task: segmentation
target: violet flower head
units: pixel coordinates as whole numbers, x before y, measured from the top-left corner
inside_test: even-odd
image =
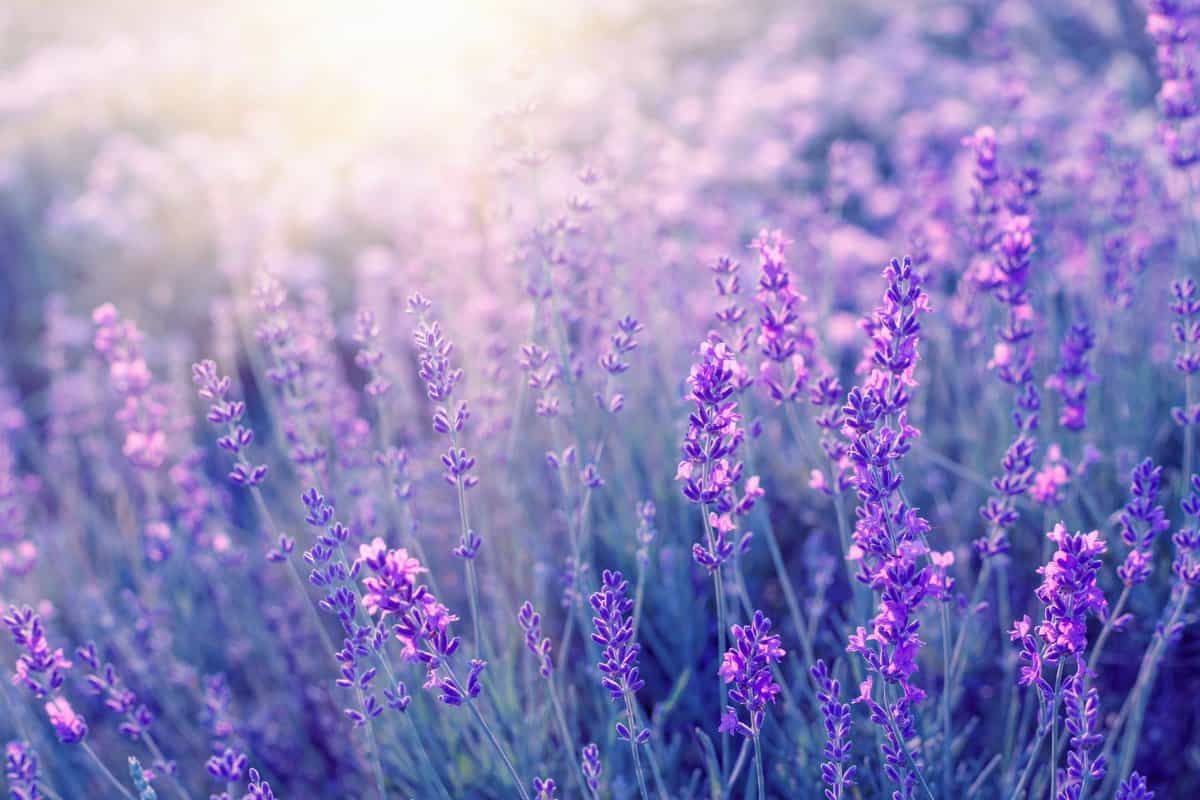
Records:
[[[1095,336],[1086,323],[1076,323],[1069,328],[1060,346],[1060,362],[1058,370],[1046,380],[1046,386],[1059,394],[1063,405],[1059,420],[1061,425],[1068,430],[1080,431],[1087,427],[1087,395],[1089,385],[1096,382],[1097,377],[1089,365],[1089,354],[1095,345]]]
[[[741,369],[728,345],[713,333],[700,346],[700,360],[692,368],[688,380],[694,408],[689,415],[689,426],[682,448],[683,459],[678,465],[676,479],[683,483],[682,493],[690,502],[700,505],[707,518],[707,527],[713,532],[706,543],[693,545],[693,559],[711,573],[716,571],[734,553],[735,545],[730,536],[737,530],[733,517],[747,514],[762,493],[757,476],[748,477],[742,489],[743,463],[736,460],[736,453],[745,436],[737,408],[735,376]]]
[[[461,705],[465,700],[477,697],[481,690],[479,679],[487,662],[472,661],[466,687],[460,685],[447,668],[449,659],[459,648],[461,640],[451,632],[450,625],[459,618],[441,604],[425,585],[416,583],[418,576],[427,570],[403,549],[388,550],[382,539],[377,538],[369,545],[361,545],[357,564],[361,563],[372,573],[362,580],[365,591],[362,604],[369,614],[393,619],[392,633],[402,646],[401,656],[404,660],[423,664],[426,670],[425,689],[440,691],[439,700],[449,705]],[[389,704],[401,711],[407,707],[406,693],[401,685],[389,700]]]
[[[164,428],[167,406],[153,380],[142,350],[143,334],[134,322],[124,320],[111,303],[96,308],[93,313],[94,332],[93,347],[108,363],[110,383],[122,404],[116,415],[124,430],[123,454],[139,469],[156,470],[165,463],[167,455],[167,438]]]
[[[59,741],[65,744],[74,744],[83,741],[89,731],[84,718],[75,711],[67,699],[61,696],[55,696],[48,700],[44,705],[48,720],[54,729]]]
[[[1121,783],[1117,790],[1114,800],[1153,800],[1155,793],[1149,789],[1145,778],[1135,771],[1131,773],[1127,779]]]
[[[541,621],[540,614],[534,611],[530,602],[525,601],[519,609],[518,620],[524,632],[524,636],[527,649],[539,659],[539,671],[543,678],[550,678],[554,669],[552,650],[552,645],[549,637],[542,637]]]
[[[916,612],[925,598],[934,592],[932,569],[921,565],[928,551],[924,538],[930,527],[916,509],[907,505],[900,490],[903,478],[898,465],[919,432],[906,421],[918,352],[919,314],[929,307],[920,276],[914,271],[909,257],[900,262],[894,259],[884,273],[888,281],[884,302],[873,314],[872,368],[863,385],[850,391],[843,412],[843,425],[851,444],[849,455],[855,471],[854,483],[859,499],[853,545],[847,557],[859,561],[859,579],[881,594],[871,633],[860,627],[850,638],[848,651],[861,653],[869,668],[902,687],[906,698],[914,702],[923,694],[907,681],[916,668],[916,654],[922,644]]]
[[[736,733],[748,738],[757,737],[761,732],[767,705],[773,703],[782,690],[772,674],[772,666],[779,663],[786,654],[779,635],[770,633],[771,622],[762,612],[756,610],[750,625],[732,625],[731,630],[733,640],[732,647],[724,653],[718,672],[728,687],[729,698],[746,713],[746,721],[742,720],[733,706],[726,706],[718,729],[725,733]]]
[[[1098,724],[1099,696],[1096,688],[1085,681],[1086,668],[1072,675],[1063,685],[1063,706],[1065,721],[1065,728],[1071,748],[1067,757],[1067,768],[1060,784],[1057,800],[1078,800],[1083,789],[1090,782],[1103,780],[1107,772],[1106,758],[1102,755],[1093,758],[1092,751],[1105,739],[1100,733]]]
[[[138,741],[147,730],[154,720],[153,714],[145,704],[139,702],[135,693],[124,686],[114,666],[110,663],[101,663],[94,643],[90,642],[76,650],[76,657],[90,669],[85,679],[89,690],[93,694],[104,698],[105,706],[122,717],[119,729],[121,733],[132,741]]]
[[[632,616],[633,601],[627,597],[628,583],[618,571],[603,570],[601,589],[588,598],[593,611],[593,625],[592,640],[602,648],[602,659],[597,667],[603,676],[601,682],[614,702],[625,702],[645,685],[639,676],[638,659],[641,646],[634,640]],[[649,728],[635,734],[623,723],[617,723],[618,738],[627,740],[634,736],[640,744],[649,738]]]
[[[534,800],[557,800],[556,795],[557,787],[554,779],[535,777],[532,782],[532,787],[534,794]]]
[[[834,678],[823,660],[818,660],[810,671],[817,687],[816,697],[820,706],[826,734],[826,743],[822,751],[826,761],[821,764],[822,779],[826,786],[825,797],[829,800],[841,800],[850,785],[854,783],[857,767],[849,764],[852,745],[849,737],[851,726],[851,707],[840,700],[840,683]]]
[[[5,775],[11,800],[40,800],[44,797],[39,786],[40,774],[38,758],[35,752],[26,742],[12,741],[5,746]]]
[[[742,286],[740,274],[741,266],[738,262],[727,256],[720,256],[714,263],[710,269],[713,274],[713,283],[721,304],[715,315],[717,322],[728,334],[727,338],[734,353],[738,355],[744,354],[751,344],[755,329],[752,324],[743,324],[746,317],[746,310],[741,301]],[[750,377],[746,376],[747,383]]]
[[[581,755],[581,767],[588,789],[593,793],[598,793],[602,771],[602,765],[598,746],[594,743],[589,743],[582,748]]]
[[[257,769],[250,768],[248,774],[247,794],[243,796],[242,800],[276,800],[276,796],[273,792],[269,783],[262,779]]]
[[[1118,516],[1118,525],[1121,537],[1129,551],[1123,564],[1117,568],[1117,575],[1125,584],[1130,586],[1144,583],[1149,576],[1153,567],[1152,548],[1155,538],[1171,526],[1162,506],[1157,503],[1160,488],[1162,467],[1155,467],[1151,459],[1145,459],[1133,469],[1129,500]]]
[[[1159,133],[1171,165],[1177,169],[1188,169],[1200,158],[1197,146],[1196,116],[1200,108],[1198,100],[1194,66],[1189,46],[1193,38],[1189,25],[1192,9],[1178,0],[1150,0],[1145,30],[1155,45],[1157,70],[1161,83],[1157,98],[1158,106],[1163,119]]]
[[[131,780],[137,795],[137,800],[157,800],[158,795],[150,783],[154,773],[147,773],[137,758],[130,756],[128,760]]]
[[[758,282],[759,326],[758,344],[764,359],[760,380],[773,400],[778,403],[799,401],[806,391],[814,345],[813,334],[800,318],[799,306],[807,299],[793,288],[791,275],[786,263],[786,249],[789,242],[780,231],[762,230],[751,245],[759,254],[761,275]]]
[[[1174,364],[1178,371],[1189,378],[1200,371],[1200,300],[1195,282],[1190,278],[1180,281],[1174,281],[1171,286],[1172,300],[1169,307],[1176,316],[1176,320],[1171,324],[1172,335],[1179,348]],[[1185,407],[1176,407],[1172,409],[1172,417],[1177,424],[1183,427],[1192,426],[1200,423],[1200,401]]]
[[[364,388],[367,395],[373,398],[381,398],[388,393],[392,385],[383,367],[384,356],[377,344],[380,332],[374,313],[367,309],[360,309],[356,316],[356,323],[353,338],[360,347],[355,356],[355,364],[367,373],[368,381]]]
[[[65,657],[62,648],[52,650],[46,636],[41,618],[29,607],[11,606],[2,620],[8,629],[14,643],[21,651],[12,676],[12,684],[25,686],[35,698],[42,699],[57,693],[65,681],[65,672],[73,665]]]
[[[248,759],[246,755],[227,747],[222,753],[212,755],[205,763],[206,770],[214,779],[226,783],[235,783],[241,781],[248,765]]]
[[[228,476],[234,484],[251,488],[259,485],[266,476],[268,466],[251,464],[246,458],[245,452],[254,440],[253,431],[241,425],[246,409],[244,402],[229,399],[232,382],[228,376],[219,376],[214,360],[205,360],[192,365],[192,379],[201,398],[211,403],[206,419],[212,424],[225,427],[226,432],[216,440],[219,447],[232,455],[236,464]]]
[[[1180,504],[1187,518],[1186,524],[1173,534],[1172,541],[1175,551],[1172,567],[1174,573],[1183,586],[1194,589],[1200,587],[1200,476],[1192,475],[1189,494]]]
[[[1035,627],[1028,615],[1015,622],[1009,638],[1019,644],[1023,663],[1018,681],[1021,686],[1036,686],[1046,700],[1053,697],[1054,689],[1043,675],[1044,666],[1056,664],[1065,657],[1074,658],[1079,669],[1086,669],[1082,659],[1087,643],[1087,617],[1091,615],[1103,618],[1107,611],[1107,602],[1097,583],[1097,577],[1103,562],[1101,558],[1108,548],[1098,531],[1070,533],[1060,522],[1047,536],[1058,546],[1049,563],[1037,569],[1043,580],[1034,593],[1044,606],[1043,620]]]

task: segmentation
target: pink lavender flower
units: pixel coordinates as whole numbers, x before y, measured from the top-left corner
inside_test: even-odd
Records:
[[[12,800],[40,800],[44,797],[39,786],[40,776],[39,763],[36,753],[26,742],[12,741],[5,746],[5,774]]]
[[[761,732],[767,705],[774,703],[781,690],[772,673],[772,666],[779,663],[786,654],[779,635],[770,633],[771,622],[757,609],[749,626],[734,625],[730,628],[733,639],[732,647],[724,653],[719,673],[728,687],[729,699],[742,708],[747,716],[744,722],[733,707],[727,705],[721,719],[720,731],[730,733],[736,733],[748,738],[757,737]]]
[[[116,418],[124,426],[125,436],[122,452],[135,466],[147,470],[155,470],[162,466],[167,457],[167,439],[163,425],[168,408],[156,387],[142,351],[143,335],[134,322],[123,320],[113,304],[104,304],[93,311],[93,321],[95,325],[94,348],[108,363],[110,383],[122,402]]]
[[[1014,624],[1009,638],[1019,644],[1023,661],[1018,682],[1021,686],[1036,686],[1047,702],[1055,700],[1055,690],[1043,675],[1045,666],[1057,664],[1067,657],[1074,659],[1078,670],[1086,670],[1082,658],[1087,645],[1087,619],[1089,615],[1103,617],[1107,611],[1107,602],[1096,582],[1106,545],[1098,531],[1070,533],[1061,523],[1046,535],[1058,546],[1050,562],[1037,570],[1043,579],[1035,593],[1044,606],[1043,620],[1035,626],[1027,615]]]
[[[79,743],[86,737],[88,730],[85,720],[71,706],[68,700],[61,696],[55,696],[45,702],[45,710],[48,718],[60,742],[67,744]]]

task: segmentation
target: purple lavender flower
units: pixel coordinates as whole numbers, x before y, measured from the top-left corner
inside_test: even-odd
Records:
[[[235,783],[241,781],[248,764],[247,756],[228,747],[222,753],[211,756],[205,763],[206,770],[213,778],[224,783]]]
[[[774,703],[782,688],[775,681],[771,667],[781,661],[786,652],[782,649],[780,636],[769,633],[771,622],[760,611],[756,611],[749,626],[735,625],[731,627],[733,646],[724,653],[719,672],[728,688],[729,698],[746,712],[748,721],[743,721],[733,707],[727,705],[721,719],[720,731],[730,733],[736,733],[748,738],[757,737],[761,731],[767,704]]]
[[[1185,428],[1200,424],[1200,402],[1193,402],[1190,392],[1190,380],[1200,369],[1200,316],[1200,303],[1195,282],[1191,278],[1173,282],[1171,288],[1173,298],[1169,308],[1177,317],[1171,327],[1173,336],[1180,349],[1174,363],[1177,370],[1184,375],[1189,387],[1186,406],[1172,408],[1172,417],[1178,425]]]
[[[373,312],[367,309],[361,309],[357,312],[354,341],[361,346],[355,357],[355,364],[366,372],[369,378],[364,390],[369,397],[381,398],[390,391],[392,384],[383,367],[384,357],[382,351],[378,350],[376,345],[380,332]]]
[[[817,700],[820,705],[826,734],[826,743],[822,753],[827,760],[821,764],[822,779],[826,785],[825,796],[828,800],[841,800],[849,786],[853,784],[857,767],[848,764],[852,745],[849,737],[851,725],[851,707],[840,700],[840,683],[832,675],[823,660],[818,660],[810,671],[817,686]]]
[[[755,329],[754,325],[744,325],[746,310],[740,299],[742,289],[740,274],[741,264],[727,256],[720,256],[711,267],[714,287],[723,304],[715,314],[717,322],[727,331],[727,338],[734,353],[740,356],[747,351],[752,341]],[[748,375],[744,377],[748,385],[750,379]]]
[[[850,391],[843,412],[843,423],[851,440],[850,458],[855,468],[855,483],[860,505],[849,558],[859,561],[859,579],[880,593],[880,604],[869,635],[861,626],[850,639],[849,652],[860,652],[871,670],[900,686],[905,697],[914,702],[923,694],[908,682],[916,667],[916,654],[922,643],[918,635],[917,609],[932,592],[932,570],[917,563],[929,552],[924,542],[929,526],[916,509],[905,504],[900,493],[902,477],[897,465],[919,432],[907,422],[907,412],[916,361],[920,327],[917,316],[929,306],[919,278],[908,257],[902,263],[894,259],[884,273],[889,283],[883,305],[876,309],[872,361],[875,366],[863,385]]]
[[[689,427],[683,446],[683,459],[678,465],[676,479],[683,482],[682,492],[688,500],[701,506],[706,528],[706,543],[693,545],[693,559],[711,573],[716,573],[735,550],[735,544],[729,536],[737,530],[732,516],[746,514],[762,494],[757,475],[747,478],[743,493],[738,492],[744,464],[735,460],[737,451],[745,436],[736,400],[732,398],[736,390],[734,379],[741,369],[734,359],[732,350],[713,333],[700,346],[700,361],[693,366],[688,381],[695,408],[689,416]]]
[[[598,793],[602,771],[602,765],[598,746],[594,743],[589,743],[582,748],[581,755],[581,767],[588,789],[594,796]]]
[[[243,798],[243,800],[276,800],[269,783],[262,779],[257,769],[251,767],[248,773],[248,792]]]
[[[83,717],[76,712],[66,698],[61,696],[54,696],[44,704],[48,720],[54,729],[59,741],[65,744],[74,744],[83,741],[89,730]]]
[[[253,431],[240,424],[246,411],[244,402],[229,399],[232,382],[228,376],[219,376],[214,360],[205,360],[192,365],[192,379],[201,398],[211,403],[207,416],[209,423],[226,426],[226,433],[217,439],[218,445],[235,459],[235,466],[229,474],[230,480],[236,485],[254,488],[262,482],[267,472],[266,465],[253,465],[245,458],[245,451],[254,441]]]
[[[76,650],[76,657],[88,667],[90,671],[86,677],[88,688],[94,695],[103,696],[106,707],[123,717],[119,728],[120,732],[132,741],[138,741],[147,731],[154,719],[153,714],[145,704],[139,703],[136,694],[124,686],[114,666],[110,663],[101,663],[94,643],[90,642]]]
[[[12,741],[7,744],[5,750],[5,775],[12,800],[40,800],[44,797],[39,788],[40,775],[38,758],[35,752],[26,742]]]
[[[40,617],[29,607],[10,606],[2,621],[8,629],[15,645],[22,651],[16,663],[12,681],[15,685],[24,685],[38,700],[57,694],[65,681],[65,672],[73,665],[65,657],[62,648],[51,650]]]
[[[519,609],[518,620],[524,632],[526,646],[539,660],[539,669],[543,678],[550,678],[554,669],[552,653],[552,646],[549,638],[542,635],[540,614],[534,611],[530,602],[525,601]]]
[[[1071,748],[1068,755],[1064,778],[1060,783],[1058,798],[1065,800],[1078,800],[1089,782],[1102,780],[1108,770],[1105,756],[1092,757],[1092,752],[1103,740],[1098,724],[1099,696],[1096,687],[1086,685],[1086,668],[1075,673],[1064,683],[1063,696],[1065,726]]]
[[[1151,459],[1144,459],[1133,471],[1129,500],[1118,516],[1118,524],[1122,540],[1130,549],[1123,564],[1117,570],[1118,577],[1128,586],[1144,583],[1149,576],[1152,568],[1152,545],[1157,535],[1167,530],[1170,525],[1162,506],[1156,503],[1160,488],[1162,467],[1155,467]]]
[[[535,777],[532,782],[532,787],[534,794],[534,800],[557,800],[555,793],[557,789],[555,781],[548,778],[539,778]]]
[[[1135,771],[1131,773],[1127,779],[1121,783],[1113,800],[1153,800],[1155,793],[1149,789],[1145,778]]]
[[[1060,349],[1060,364],[1058,369],[1046,382],[1046,386],[1060,394],[1063,406],[1060,416],[1060,424],[1068,430],[1081,431],[1087,426],[1087,388],[1098,379],[1088,364],[1088,355],[1095,345],[1095,338],[1089,326],[1083,322],[1071,326],[1064,337]]]
[[[1161,84],[1157,97],[1159,108],[1163,118],[1159,133],[1172,166],[1180,170],[1190,168],[1200,157],[1196,147],[1197,135],[1195,118],[1200,107],[1198,103],[1194,69],[1188,50],[1192,37],[1189,27],[1190,9],[1178,0],[1150,0],[1145,30],[1156,45],[1156,61]]]
[[[602,684],[614,702],[620,702],[641,689],[645,684],[640,678],[637,664],[640,646],[633,638],[632,620],[629,615],[633,607],[633,601],[625,596],[629,585],[618,571],[603,570],[601,589],[590,596],[589,601],[594,613],[592,640],[603,648],[601,661],[598,667],[603,676]],[[620,738],[629,739],[631,735],[630,728],[618,722],[617,731]],[[645,741],[650,731],[644,730],[637,734],[638,741]]]
[[[757,298],[760,310],[758,343],[764,359],[760,380],[773,400],[778,403],[799,401],[805,394],[814,344],[813,335],[800,319],[798,306],[806,299],[793,289],[785,255],[788,242],[781,231],[762,230],[751,246],[759,252],[761,275],[758,284]]]
[[[602,659],[597,666],[602,676],[601,682],[614,702],[625,704],[626,720],[615,725],[618,738],[629,741],[635,764],[635,768],[643,800],[648,800],[648,794],[640,763],[638,746],[648,741],[651,733],[648,727],[637,731],[637,720],[634,710],[634,696],[644,685],[639,674],[638,661],[640,646],[634,639],[632,617],[633,601],[625,596],[629,585],[619,571],[603,570],[601,589],[588,598],[593,611],[593,627],[592,640],[602,648]]]
[[[95,326],[94,349],[108,362],[110,383],[123,403],[116,417],[126,430],[122,452],[138,468],[155,471],[164,464],[167,454],[167,440],[163,424],[168,408],[155,384],[141,349],[143,334],[132,321],[123,320],[113,304],[103,304],[92,313]]]
[[[1027,615],[1015,623],[1009,638],[1020,643],[1022,660],[1026,662],[1021,669],[1019,685],[1037,687],[1048,700],[1053,696],[1054,690],[1042,674],[1045,665],[1054,665],[1066,657],[1073,657],[1081,667],[1081,659],[1087,644],[1087,618],[1089,614],[1103,617],[1107,609],[1107,602],[1096,582],[1106,545],[1098,531],[1071,533],[1060,523],[1047,535],[1058,547],[1050,562],[1037,570],[1044,577],[1035,594],[1045,606],[1043,620],[1035,628]]]

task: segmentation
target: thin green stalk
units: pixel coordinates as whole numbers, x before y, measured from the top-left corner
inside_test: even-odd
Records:
[[[1051,797],[1057,798],[1058,794],[1057,789],[1058,784],[1056,767],[1059,755],[1058,744],[1057,714],[1058,704],[1061,688],[1061,682],[1064,663],[1060,657],[1056,675],[1050,718],[1051,754],[1049,766],[1052,791]]]
[[[135,798],[104,764],[86,741],[81,741],[80,744],[83,749],[91,759],[99,770],[115,788],[119,791],[122,796],[128,800],[135,800]]]
[[[635,768],[636,775],[642,800],[649,800],[649,795],[640,759],[637,740],[637,726],[630,694],[627,690],[623,693],[629,727],[629,740]]]
[[[474,698],[468,698],[465,704],[469,706],[474,716],[496,751],[500,756],[512,779],[514,784],[523,800],[530,800],[527,790],[516,769],[497,737],[478,708]],[[449,676],[459,687],[464,685],[458,679],[449,663],[443,663]]]
[[[759,800],[765,800],[766,796],[765,791],[765,782],[763,766],[763,761],[759,735],[757,731],[753,737],[754,752],[758,791],[758,796]]]
[[[575,757],[576,749],[575,741],[570,732],[562,705],[552,676],[546,682],[548,686],[552,704],[560,730],[564,745],[569,755],[569,761],[576,767],[573,771],[581,796],[587,796],[586,783],[579,760]]]
[[[1132,588],[1131,584],[1126,584],[1115,605],[1109,614],[1093,648],[1093,652],[1087,664],[1089,673],[1094,672],[1099,663],[1100,655],[1106,642],[1113,630],[1115,621],[1119,618],[1128,599]]]

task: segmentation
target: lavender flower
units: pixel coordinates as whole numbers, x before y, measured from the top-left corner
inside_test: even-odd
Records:
[[[246,460],[245,451],[254,441],[253,431],[240,424],[246,411],[244,402],[229,399],[232,382],[228,376],[219,376],[214,360],[205,360],[192,365],[192,379],[201,398],[211,403],[207,416],[209,423],[226,426],[226,433],[217,439],[217,445],[235,458],[235,465],[228,478],[236,485],[254,488],[262,482],[267,472],[267,465],[255,465]]]
[[[1151,459],[1144,459],[1133,471],[1130,491],[1131,497],[1117,518],[1121,539],[1130,549],[1123,564],[1117,570],[1118,577],[1128,586],[1143,583],[1149,577],[1152,567],[1152,547],[1155,537],[1170,527],[1163,507],[1156,502],[1160,488],[1162,467],[1155,467]]]
[[[5,746],[5,773],[11,800],[41,800],[44,796],[39,789],[39,763],[36,753],[26,742],[12,741]]]
[[[1153,800],[1155,793],[1149,789],[1145,778],[1135,771],[1131,773],[1127,779],[1121,783],[1113,800]]]
[[[243,800],[276,800],[276,797],[271,788],[269,783],[262,779],[256,768],[250,768],[248,775],[248,793],[244,795]]]
[[[688,381],[695,408],[689,416],[689,427],[683,446],[683,459],[678,465],[676,479],[683,482],[682,492],[689,501],[700,505],[705,518],[707,542],[693,545],[693,559],[711,573],[717,573],[722,565],[734,553],[735,545],[728,537],[737,530],[732,516],[746,514],[761,494],[757,475],[747,479],[740,497],[738,491],[743,472],[743,464],[735,459],[736,453],[745,436],[736,400],[731,399],[735,391],[734,376],[741,370],[728,346],[714,334],[700,345],[700,361],[693,366]]]
[[[742,721],[733,707],[727,706],[721,720],[721,731],[753,738],[760,734],[765,715],[766,704],[774,702],[781,690],[772,673],[772,666],[780,662],[785,654],[778,635],[769,634],[771,623],[760,610],[755,612],[752,622],[747,626],[732,625],[733,646],[725,652],[719,671],[729,689],[729,699],[741,706],[747,714],[747,721]]]
[[[627,720],[615,724],[618,738],[629,741],[643,800],[649,800],[641,767],[638,746],[648,741],[650,737],[649,727],[638,730],[634,709],[634,695],[645,685],[639,675],[638,660],[640,645],[634,640],[632,617],[633,601],[626,597],[628,585],[619,571],[603,570],[601,588],[588,598],[593,611],[593,627],[592,640],[602,648],[602,659],[597,666],[603,677],[601,682],[614,702],[624,702]]]
[[[1098,380],[1088,364],[1088,355],[1095,345],[1095,338],[1089,326],[1078,322],[1070,327],[1061,344],[1059,369],[1046,382],[1046,386],[1060,394],[1063,406],[1060,416],[1060,424],[1069,431],[1082,431],[1086,426],[1087,398],[1088,386]]]
[[[932,571],[917,564],[929,552],[923,541],[929,526],[916,510],[905,503],[899,491],[902,480],[898,464],[919,432],[907,422],[907,412],[917,355],[920,326],[917,316],[929,306],[921,281],[908,258],[901,262],[893,260],[884,273],[889,283],[884,304],[875,311],[876,330],[872,360],[875,366],[863,386],[851,390],[843,411],[843,421],[851,441],[850,457],[855,469],[855,483],[860,505],[849,558],[859,561],[859,579],[880,593],[880,604],[869,635],[861,626],[850,639],[849,652],[860,652],[870,668],[889,682],[898,683],[906,699],[915,702],[924,694],[908,681],[916,667],[916,654],[921,645],[916,611],[931,592]]]
[[[354,339],[361,347],[355,356],[355,363],[368,374],[369,378],[364,390],[369,397],[381,398],[389,392],[392,385],[383,368],[383,353],[375,347],[380,331],[373,312],[367,309],[361,309],[357,312]]]
[[[542,636],[540,615],[534,611],[531,604],[526,600],[519,609],[518,620],[524,632],[526,646],[539,660],[539,669],[543,678],[550,678],[554,669],[552,653],[552,646],[549,638]]]
[[[851,725],[851,707],[840,700],[840,683],[833,677],[823,660],[818,660],[810,672],[817,686],[817,700],[820,706],[826,733],[826,743],[822,753],[827,760],[821,764],[822,779],[826,785],[825,796],[828,800],[840,800],[853,782],[858,767],[848,764],[852,745],[849,736]]]
[[[798,308],[806,299],[792,288],[790,273],[787,268],[785,252],[789,242],[780,231],[762,230],[751,246],[759,252],[761,274],[757,299],[760,307],[758,344],[764,359],[760,381],[776,403],[795,402],[805,396],[814,341],[811,333],[800,319]]]
[[[15,645],[22,651],[16,663],[12,681],[15,685],[23,685],[39,700],[58,694],[65,680],[65,672],[73,665],[65,657],[61,648],[51,650],[41,619],[30,607],[11,606],[2,620],[8,629]]]
[[[137,793],[137,800],[157,800],[157,794],[149,782],[150,778],[144,770],[138,759],[134,757],[129,757],[129,769],[132,782]]]
[[[602,771],[602,766],[598,746],[594,743],[589,743],[582,748],[581,755],[581,767],[588,789],[594,796],[598,793]]]
[[[121,733],[132,741],[138,741],[147,731],[155,717],[145,704],[139,703],[136,694],[124,686],[112,663],[101,663],[94,643],[89,643],[76,650],[76,657],[88,667],[90,671],[86,678],[89,690],[95,695],[104,697],[105,705],[111,710],[123,717],[119,729]]]
[[[1181,281],[1174,281],[1171,286],[1172,298],[1169,309],[1178,317],[1171,325],[1172,334],[1180,349],[1174,363],[1177,370],[1185,376],[1189,389],[1185,406],[1172,408],[1172,417],[1179,426],[1186,428],[1200,424],[1200,402],[1193,402],[1190,391],[1190,380],[1200,369],[1200,317],[1200,303],[1195,282],[1189,278]],[[1191,435],[1185,429],[1185,436]]]
[[[535,777],[532,782],[532,787],[534,794],[534,800],[557,800],[555,793],[557,788],[554,780],[547,778],[537,778]]]
[[[1099,697],[1096,688],[1087,686],[1086,670],[1080,670],[1070,677],[1063,686],[1063,697],[1065,726],[1071,748],[1068,754],[1066,773],[1060,784],[1058,797],[1062,800],[1078,800],[1089,782],[1102,780],[1106,774],[1107,766],[1105,756],[1093,757],[1091,751],[1103,741],[1098,725]]]

